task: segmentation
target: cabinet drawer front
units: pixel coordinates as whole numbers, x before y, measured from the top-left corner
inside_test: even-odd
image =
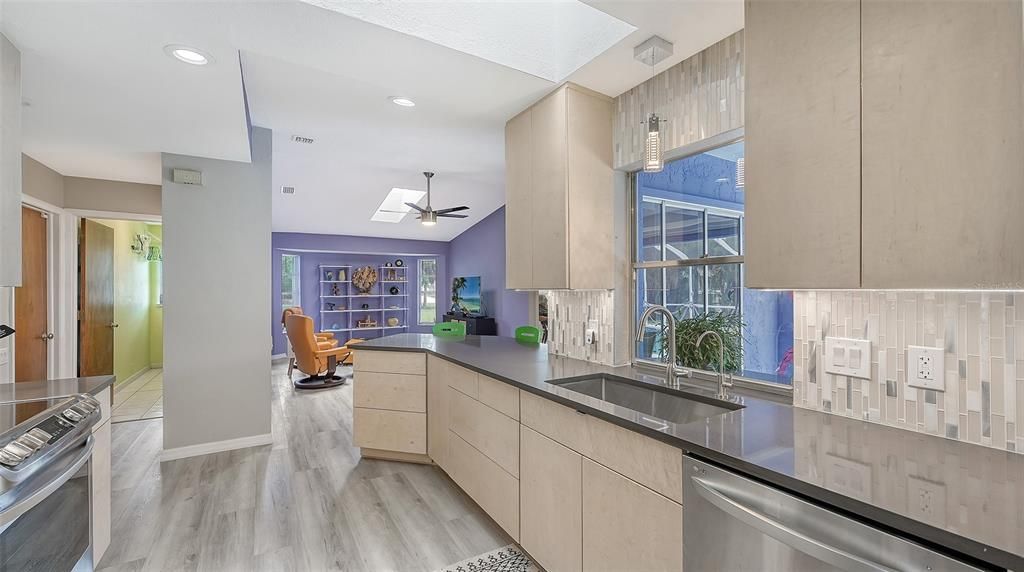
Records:
[[[622,570],[679,572],[683,570],[683,515],[681,506],[592,461],[583,459],[583,570],[616,572]]]
[[[608,467],[677,502],[682,503],[682,451],[669,445],[589,415],[584,415],[574,410],[538,396],[521,392],[522,423],[544,435]]]
[[[582,455],[522,425],[521,434],[520,514],[521,544],[548,572],[582,572]]]
[[[424,413],[426,409],[426,378],[420,375],[392,374],[363,371],[353,378],[353,402],[356,407],[371,408]]]
[[[520,417],[519,390],[511,385],[479,374],[478,379],[478,397],[479,401],[504,414],[518,421]]]
[[[454,364],[449,364],[448,372],[448,385],[475,399],[478,398],[478,374],[473,371]]]
[[[518,477],[519,471],[519,422],[449,387],[449,425],[450,429],[513,476]]]
[[[456,434],[449,432],[448,473],[457,484],[493,519],[517,542],[519,539],[519,480],[512,476]]]
[[[356,446],[387,451],[426,454],[426,414],[355,407],[353,411],[353,438]]]
[[[421,375],[426,375],[426,355],[418,352],[399,352],[368,350],[363,350],[355,353],[354,366],[355,372],[373,372]]]

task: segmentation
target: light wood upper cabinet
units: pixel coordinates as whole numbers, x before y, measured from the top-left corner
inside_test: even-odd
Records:
[[[508,122],[506,130],[506,287],[522,289],[601,289],[613,287],[613,242],[612,99],[572,84],[565,84]]]
[[[978,0],[974,2],[853,0],[782,0],[774,2],[747,0],[745,19],[746,61],[746,285],[783,288],[995,289],[1024,287],[1024,258],[1016,252],[1024,237],[1018,214],[1024,211],[1024,60],[1024,21],[1020,0]]]
[[[860,184],[859,1],[855,0],[818,1],[810,0],[769,2],[746,0],[745,21],[746,114],[745,121],[745,285],[768,288],[854,288],[860,286]]]
[[[940,1],[900,2],[864,0],[862,7],[863,29],[863,286],[867,288],[1021,288],[1024,284],[1024,258],[1019,251],[1024,242],[1024,226],[1019,220],[1024,210],[1024,124],[1022,120],[1022,6],[1019,0]]]

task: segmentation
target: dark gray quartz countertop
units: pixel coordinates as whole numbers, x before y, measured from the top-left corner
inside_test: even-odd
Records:
[[[613,367],[548,354],[545,345],[521,344],[510,338],[489,337],[441,338],[428,334],[403,333],[362,342],[357,349],[427,352],[499,380],[668,443],[696,455],[895,530],[994,565],[1024,572],[1024,455],[804,409],[741,392],[735,398],[745,408],[696,422],[677,425],[553,385],[549,381],[602,373],[662,386],[661,378],[629,366]],[[712,397],[712,388],[687,383],[682,390]]]
[[[59,398],[81,393],[96,395],[114,383],[115,377],[111,375],[73,378],[53,380],[0,384],[0,404],[14,403]]]

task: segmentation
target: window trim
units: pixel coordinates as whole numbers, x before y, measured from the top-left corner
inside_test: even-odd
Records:
[[[437,323],[438,283],[438,258],[428,257],[426,258],[421,258],[417,260],[417,305],[416,309],[417,325],[422,326],[431,326]],[[419,302],[424,291],[422,286],[423,266],[426,261],[432,262],[434,266],[434,289],[433,293],[435,301],[434,313],[434,317],[432,321],[426,322],[422,321],[422,308]]]
[[[285,252],[281,254],[281,276],[282,280],[281,295],[281,303],[282,311],[287,308],[294,307],[301,307],[301,256],[298,254]],[[285,290],[283,282],[284,266],[285,257],[294,257],[295,261],[295,266],[294,273],[292,278],[293,282],[293,287],[289,293],[294,295],[291,305],[286,305],[284,300]]]
[[[629,243],[631,270],[628,292],[629,310],[629,335],[628,339],[630,364],[643,370],[663,371],[668,367],[664,363],[637,357],[635,341],[638,325],[632,311],[637,299],[637,272],[646,268],[661,268],[726,263],[742,263],[742,257],[717,257],[714,262],[708,259],[643,262],[638,262],[637,209],[638,177],[643,165],[638,162],[625,167],[629,200]],[[744,140],[746,131],[741,127],[664,152],[665,164],[703,153]],[[777,396],[792,396],[793,384],[786,385],[733,374],[733,381],[736,387]],[[709,370],[691,370],[695,380],[711,383],[717,382],[717,372]],[[745,218],[740,227],[741,245],[745,230]],[[740,265],[741,285],[745,277],[744,267]]]

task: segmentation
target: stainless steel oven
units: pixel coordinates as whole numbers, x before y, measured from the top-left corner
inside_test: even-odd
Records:
[[[100,418],[100,404],[90,396],[80,395],[54,402],[34,402],[0,405],[0,422],[8,427],[0,436],[0,572],[43,572],[88,571],[93,569],[91,545],[91,459],[93,445],[92,428]]]
[[[949,572],[979,569],[908,539],[891,534],[730,471],[687,457],[684,461],[684,568],[685,572],[726,571],[790,572],[935,570]]]

